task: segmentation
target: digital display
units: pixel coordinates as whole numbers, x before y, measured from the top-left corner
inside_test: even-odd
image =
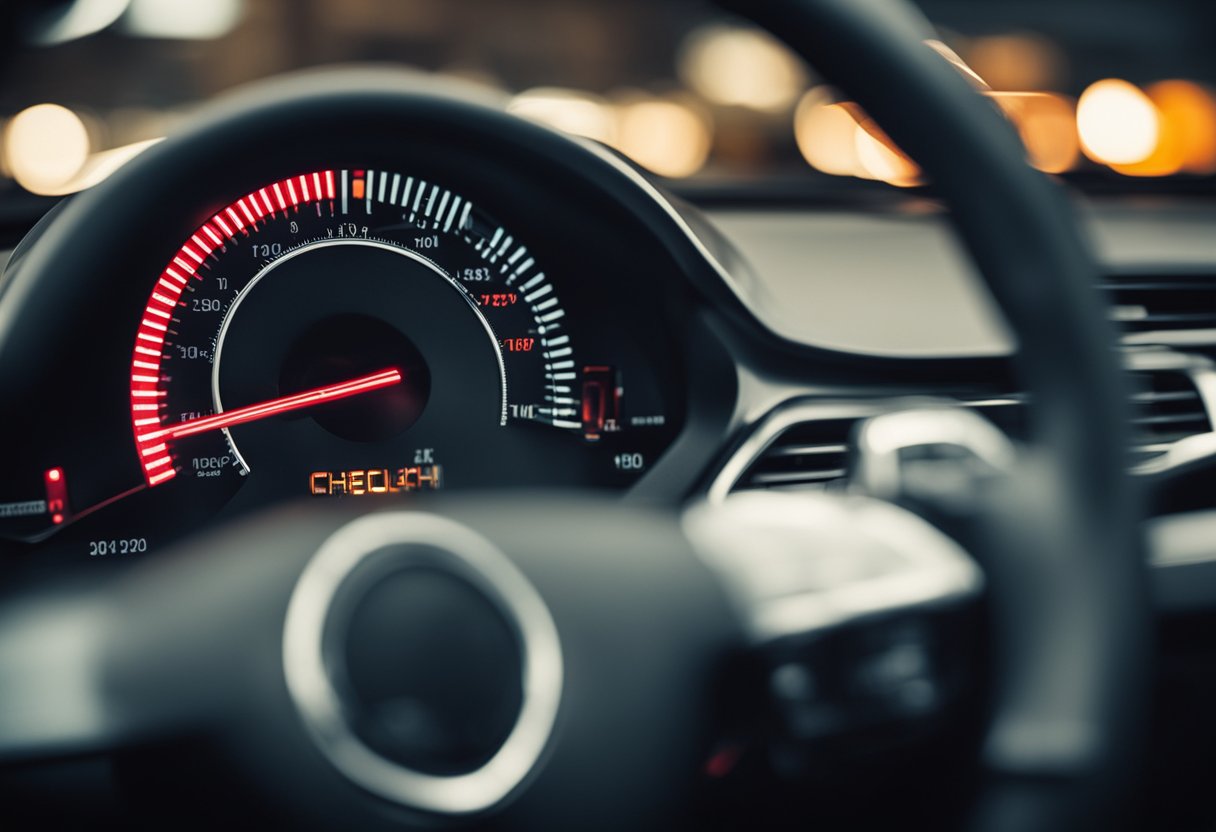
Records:
[[[314,471],[309,474],[308,483],[309,493],[314,496],[357,496],[371,494],[407,493],[423,490],[439,490],[442,485],[442,465],[434,464],[395,468],[357,469],[341,471]]]

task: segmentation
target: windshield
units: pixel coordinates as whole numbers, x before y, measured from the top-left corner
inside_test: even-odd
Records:
[[[121,158],[166,133],[188,112],[227,88],[284,72],[339,63],[390,63],[465,79],[503,92],[515,112],[609,144],[659,176],[696,183],[743,183],[787,190],[856,186],[860,179],[906,187],[923,184],[918,170],[867,118],[774,40],[700,2],[530,0],[505,4],[496,0],[210,0],[45,0],[12,4],[4,27],[11,43],[0,84],[0,114],[5,120],[1,192],[56,195],[87,186]],[[1210,188],[1216,169],[1216,7],[1206,0],[924,0],[922,6],[936,28],[935,47],[997,102],[1020,130],[1032,164],[1089,188]]]

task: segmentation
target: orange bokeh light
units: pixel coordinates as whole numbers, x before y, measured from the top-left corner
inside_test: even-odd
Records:
[[[821,88],[816,88],[805,94],[798,105],[795,114],[795,138],[801,154],[811,166],[825,173],[838,176],[857,176],[860,167],[853,135],[858,126],[848,111]]]
[[[1168,176],[1183,172],[1204,175],[1216,173],[1216,100],[1211,91],[1193,82],[1184,80],[1167,80],[1150,85],[1145,91],[1156,108],[1160,127],[1158,141],[1152,153],[1140,163],[1112,166],[1116,171],[1129,176]]]
[[[1158,144],[1160,129],[1160,121],[1154,104],[1143,91],[1125,80],[1111,78],[1094,82],[1082,94],[1078,101],[1076,121],[1082,148],[1087,156],[1099,163],[1110,165],[1131,165],[1143,162],[1151,156]]]
[[[976,37],[967,42],[964,51],[968,63],[994,90],[1034,90],[1059,89],[1066,78],[1068,60],[1057,44],[1045,37],[1029,32],[1017,32],[1008,34]]]
[[[837,102],[831,90],[821,87],[813,89],[804,95],[795,112],[795,135],[800,151],[807,162],[817,169],[829,174],[879,180],[901,188],[922,184],[920,170],[865,113],[859,106],[851,102]]]
[[[1033,166],[1048,173],[1062,173],[1074,168],[1081,154],[1075,119],[1075,103],[1063,96],[1049,93],[1031,92],[991,92],[990,96],[995,100],[1009,119],[1014,123],[1027,150],[1028,159]]]

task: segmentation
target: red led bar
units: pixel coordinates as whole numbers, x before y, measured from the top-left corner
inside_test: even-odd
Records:
[[[66,479],[63,469],[58,466],[45,471],[44,478],[47,512],[51,514],[52,524],[61,525],[70,514],[67,491]]]
[[[142,469],[148,486],[156,486],[176,476],[169,440],[173,438],[160,429],[163,425],[165,392],[161,382],[161,369],[164,359],[164,340],[179,306],[184,287],[193,279],[203,279],[198,273],[217,249],[223,249],[227,241],[255,230],[265,218],[297,209],[301,204],[335,199],[334,170],[324,170],[285,179],[246,195],[222,209],[195,231],[172,258],[154,285],[137,331],[131,364],[130,401],[133,431]]]

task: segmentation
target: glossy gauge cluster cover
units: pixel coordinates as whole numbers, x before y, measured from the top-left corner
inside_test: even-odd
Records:
[[[155,281],[139,324],[130,359],[131,426],[145,482],[149,488],[171,487],[174,480],[191,480],[216,504],[247,488],[261,503],[296,496],[353,496],[546,482],[549,470],[594,485],[624,485],[636,479],[671,436],[672,421],[655,383],[611,354],[585,355],[579,348],[578,325],[561,301],[562,275],[549,275],[525,242],[463,195],[407,171],[345,168],[313,171],[262,186],[218,211],[186,240]]]
[[[14,443],[0,505],[39,505],[39,511],[0,517],[0,550],[28,551],[47,565],[94,555],[158,551],[189,532],[275,503],[404,502],[437,490],[608,488],[670,502],[688,495],[729,419],[735,378],[722,343],[699,315],[698,293],[733,298],[680,217],[636,172],[610,154],[508,116],[474,96],[423,93],[398,73],[334,72],[322,82],[284,80],[201,115],[181,134],[154,147],[97,187],[65,203],[23,242],[7,272],[5,305],[20,315],[0,346],[42,356],[35,375],[7,362],[3,381],[11,402],[37,397],[38,409],[0,406]],[[46,473],[60,475],[54,513],[48,511]]]

